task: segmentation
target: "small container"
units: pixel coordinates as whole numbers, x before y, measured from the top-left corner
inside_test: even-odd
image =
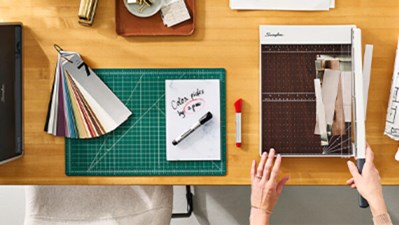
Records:
[[[141,5],[136,3],[130,4],[127,3],[128,0],[123,0],[125,6],[130,13],[138,17],[144,17],[142,18],[149,17],[150,17],[154,15],[158,12],[159,12],[165,3],[164,4],[164,0],[152,0],[152,5],[149,6],[145,5]]]

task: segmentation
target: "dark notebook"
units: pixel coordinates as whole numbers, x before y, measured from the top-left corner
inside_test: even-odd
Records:
[[[12,23],[2,24],[0,23],[0,87],[0,163],[4,162],[22,155],[23,151],[22,128],[22,24],[16,23]]]

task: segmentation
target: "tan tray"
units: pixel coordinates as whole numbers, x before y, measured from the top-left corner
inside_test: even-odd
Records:
[[[184,0],[187,6],[191,17],[191,19],[182,23],[169,28],[164,25],[161,18],[160,12],[148,18],[143,18],[137,17],[131,14],[126,8],[124,4],[123,0],[116,0],[116,11],[115,15],[116,19],[116,31],[118,35],[125,36],[147,36],[170,35],[190,35],[194,32],[195,26],[195,0]]]

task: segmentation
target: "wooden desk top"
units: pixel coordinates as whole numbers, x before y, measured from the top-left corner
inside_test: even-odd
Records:
[[[20,21],[24,23],[24,107],[25,145],[26,153],[23,158],[0,166],[0,184],[190,184],[235,185],[250,184],[249,171],[252,159],[258,159],[259,141],[259,58],[258,25],[263,24],[355,24],[362,29],[364,43],[374,44],[374,52],[367,119],[367,138],[375,153],[375,162],[380,171],[383,183],[389,185],[399,185],[399,162],[394,161],[394,155],[398,146],[396,142],[383,135],[384,126],[399,27],[399,6],[396,0],[375,1],[371,0],[355,0],[337,1],[336,9],[326,12],[233,11],[229,9],[229,1],[196,1],[197,17],[195,34],[187,37],[133,37],[125,38],[117,35],[115,31],[115,1],[99,1],[94,27],[84,27],[78,24],[77,19],[79,0],[63,1],[37,0],[1,0],[0,5],[0,22]],[[67,50],[80,52],[88,64],[93,68],[145,68],[224,67],[227,73],[227,176],[219,177],[69,177],[65,176],[64,149],[64,140],[46,134],[43,130],[52,83],[57,54],[53,47],[55,42]],[[291,176],[290,185],[342,185],[349,176],[346,166],[346,159],[296,158],[283,158],[282,174]],[[242,97],[245,101],[243,115],[243,147],[239,149],[235,147],[235,116],[233,104],[236,99]]]

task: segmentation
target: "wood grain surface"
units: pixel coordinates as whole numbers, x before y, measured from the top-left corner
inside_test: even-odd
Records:
[[[393,158],[399,144],[383,135],[399,25],[399,5],[397,0],[376,1],[372,0],[338,0],[335,8],[328,12],[238,11],[229,10],[229,0],[204,1],[200,0],[196,1],[196,27],[193,35],[185,37],[122,37],[117,35],[115,29],[115,0],[100,0],[93,27],[85,27],[78,24],[79,0],[61,1],[39,0],[0,0],[0,22],[22,21],[24,25],[24,129],[26,154],[20,159],[0,166],[0,184],[177,184],[218,185],[250,185],[249,172],[252,159],[259,160],[259,49],[258,26],[262,24],[355,24],[363,30],[363,44],[369,43],[374,45],[374,52],[367,119],[367,138],[375,153],[375,163],[379,169],[383,184],[392,185],[399,185],[399,163]],[[80,52],[84,59],[93,68],[174,68],[223,67],[227,70],[227,176],[211,177],[67,177],[65,173],[64,150],[64,139],[47,135],[43,130],[52,83],[57,54],[53,47],[55,42],[67,50]],[[280,175],[291,175],[288,185],[342,185],[349,176],[346,165],[346,159],[316,158],[284,158]],[[243,113],[243,148],[235,148],[235,114],[233,104],[237,98],[244,98]]]

